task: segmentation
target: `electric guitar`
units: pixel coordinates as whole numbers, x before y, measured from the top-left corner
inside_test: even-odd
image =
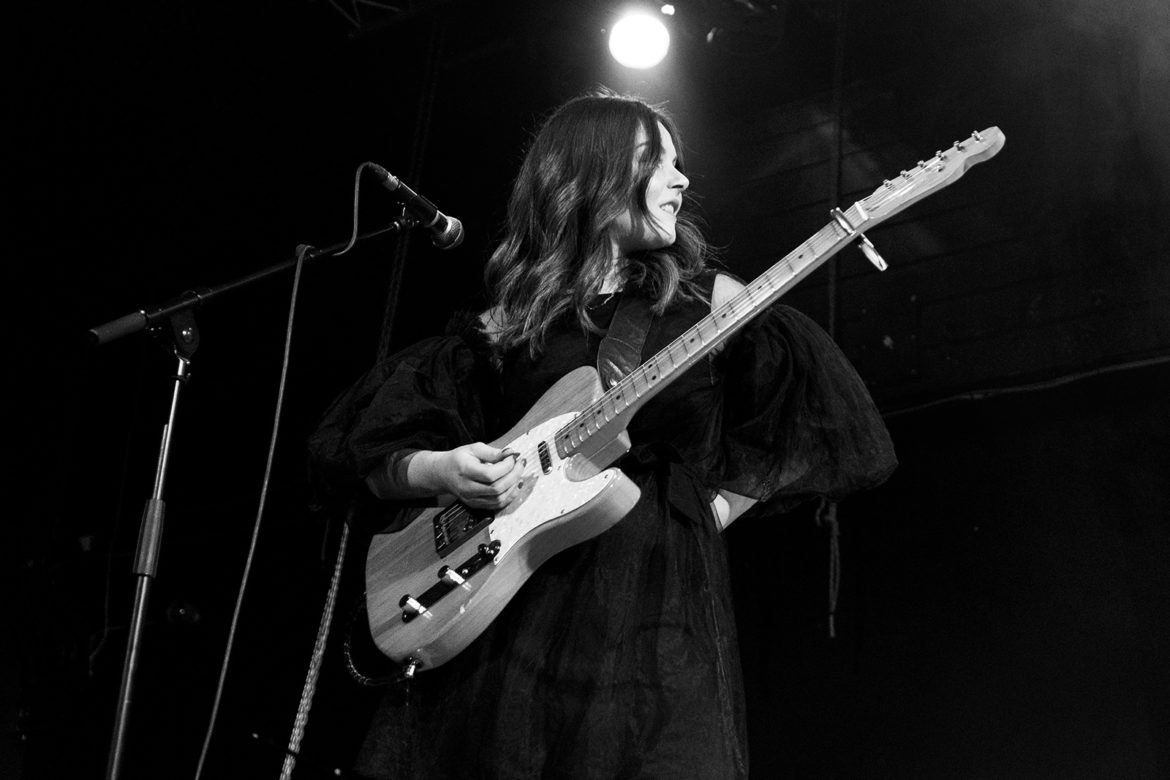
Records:
[[[581,366],[556,382],[510,431],[490,444],[519,453],[527,462],[521,493],[507,508],[494,514],[473,510],[457,502],[418,511],[402,531],[375,536],[368,551],[366,569],[368,620],[375,644],[390,658],[405,665],[407,675],[444,664],[479,636],[538,567],[558,552],[600,534],[623,518],[639,499],[640,491],[619,469],[608,467],[631,448],[626,426],[637,410],[669,383],[708,354],[843,247],[854,240],[880,271],[886,266],[862,232],[961,177],[968,167],[996,155],[1005,141],[999,129],[992,126],[888,181],[844,212],[833,208],[828,224],[743,289],[606,391],[595,369]]]

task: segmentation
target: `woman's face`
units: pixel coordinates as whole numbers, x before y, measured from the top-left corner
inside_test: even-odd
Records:
[[[682,204],[683,192],[689,185],[689,180],[677,168],[677,154],[670,133],[660,121],[658,125],[662,146],[662,152],[644,193],[644,202],[650,219],[639,225],[629,209],[614,224],[612,236],[615,254],[619,258],[632,252],[657,249],[672,245],[676,239],[676,219]],[[650,141],[645,130],[639,126],[635,143],[635,165]]]

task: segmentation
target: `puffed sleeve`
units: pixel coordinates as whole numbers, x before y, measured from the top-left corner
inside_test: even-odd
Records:
[[[364,477],[395,453],[417,449],[447,449],[487,438],[491,424],[492,399],[497,391],[494,373],[482,335],[465,330],[461,333],[423,340],[378,363],[364,376],[333,402],[307,443],[316,491],[330,496],[364,491]]]
[[[722,435],[722,488],[766,502],[768,511],[785,511],[808,497],[821,496],[836,500],[884,481],[896,467],[894,448],[885,425],[862,380],[834,342],[815,322],[788,306],[775,305],[755,320],[731,343],[723,356],[726,364]]]

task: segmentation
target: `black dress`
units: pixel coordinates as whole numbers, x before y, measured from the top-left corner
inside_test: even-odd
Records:
[[[774,305],[722,349],[670,384],[636,415],[629,428],[634,447],[619,465],[643,490],[640,501],[622,521],[598,537],[558,554],[536,572],[487,631],[451,662],[387,693],[363,749],[357,771],[375,777],[723,778],[747,776],[744,704],[725,546],[709,507],[712,491],[720,487],[763,501],[751,514],[765,516],[817,495],[837,498],[882,481],[895,466],[892,444],[863,384],[833,342],[814,323],[790,308]],[[311,444],[316,460],[334,484],[353,487],[388,454],[403,448],[446,449],[476,440],[491,440],[509,428],[555,380],[579,365],[594,365],[600,337],[584,334],[575,321],[558,323],[537,361],[522,350],[494,362],[482,335],[470,319],[453,335],[420,343],[377,367],[335,404]],[[710,310],[708,301],[683,301],[653,321],[642,353],[648,358]],[[611,320],[617,300],[598,300],[591,313],[603,328]],[[703,279],[709,295],[714,275]]]

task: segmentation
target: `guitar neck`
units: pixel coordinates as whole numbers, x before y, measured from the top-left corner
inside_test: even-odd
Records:
[[[562,458],[581,451],[599,451],[597,447],[586,448],[587,442],[608,442],[622,433],[637,410],[676,378],[717,347],[825,261],[860,235],[860,230],[879,223],[962,176],[970,166],[996,155],[1006,141],[998,127],[991,127],[951,146],[883,184],[874,193],[844,211],[832,210],[835,219],[745,287],[736,297],[711,312],[574,417],[572,422],[556,432],[555,445]],[[861,248],[880,269],[885,265],[864,239]]]
[[[557,432],[555,439],[558,452],[563,458],[583,449],[588,442],[599,436],[608,441],[625,429],[636,412],[670,383],[718,347],[858,235],[836,219],[828,224],[749,284],[736,296],[697,322],[655,355],[635,369],[577,415],[571,423]],[[858,203],[842,214],[849,225],[861,224],[867,216]]]

